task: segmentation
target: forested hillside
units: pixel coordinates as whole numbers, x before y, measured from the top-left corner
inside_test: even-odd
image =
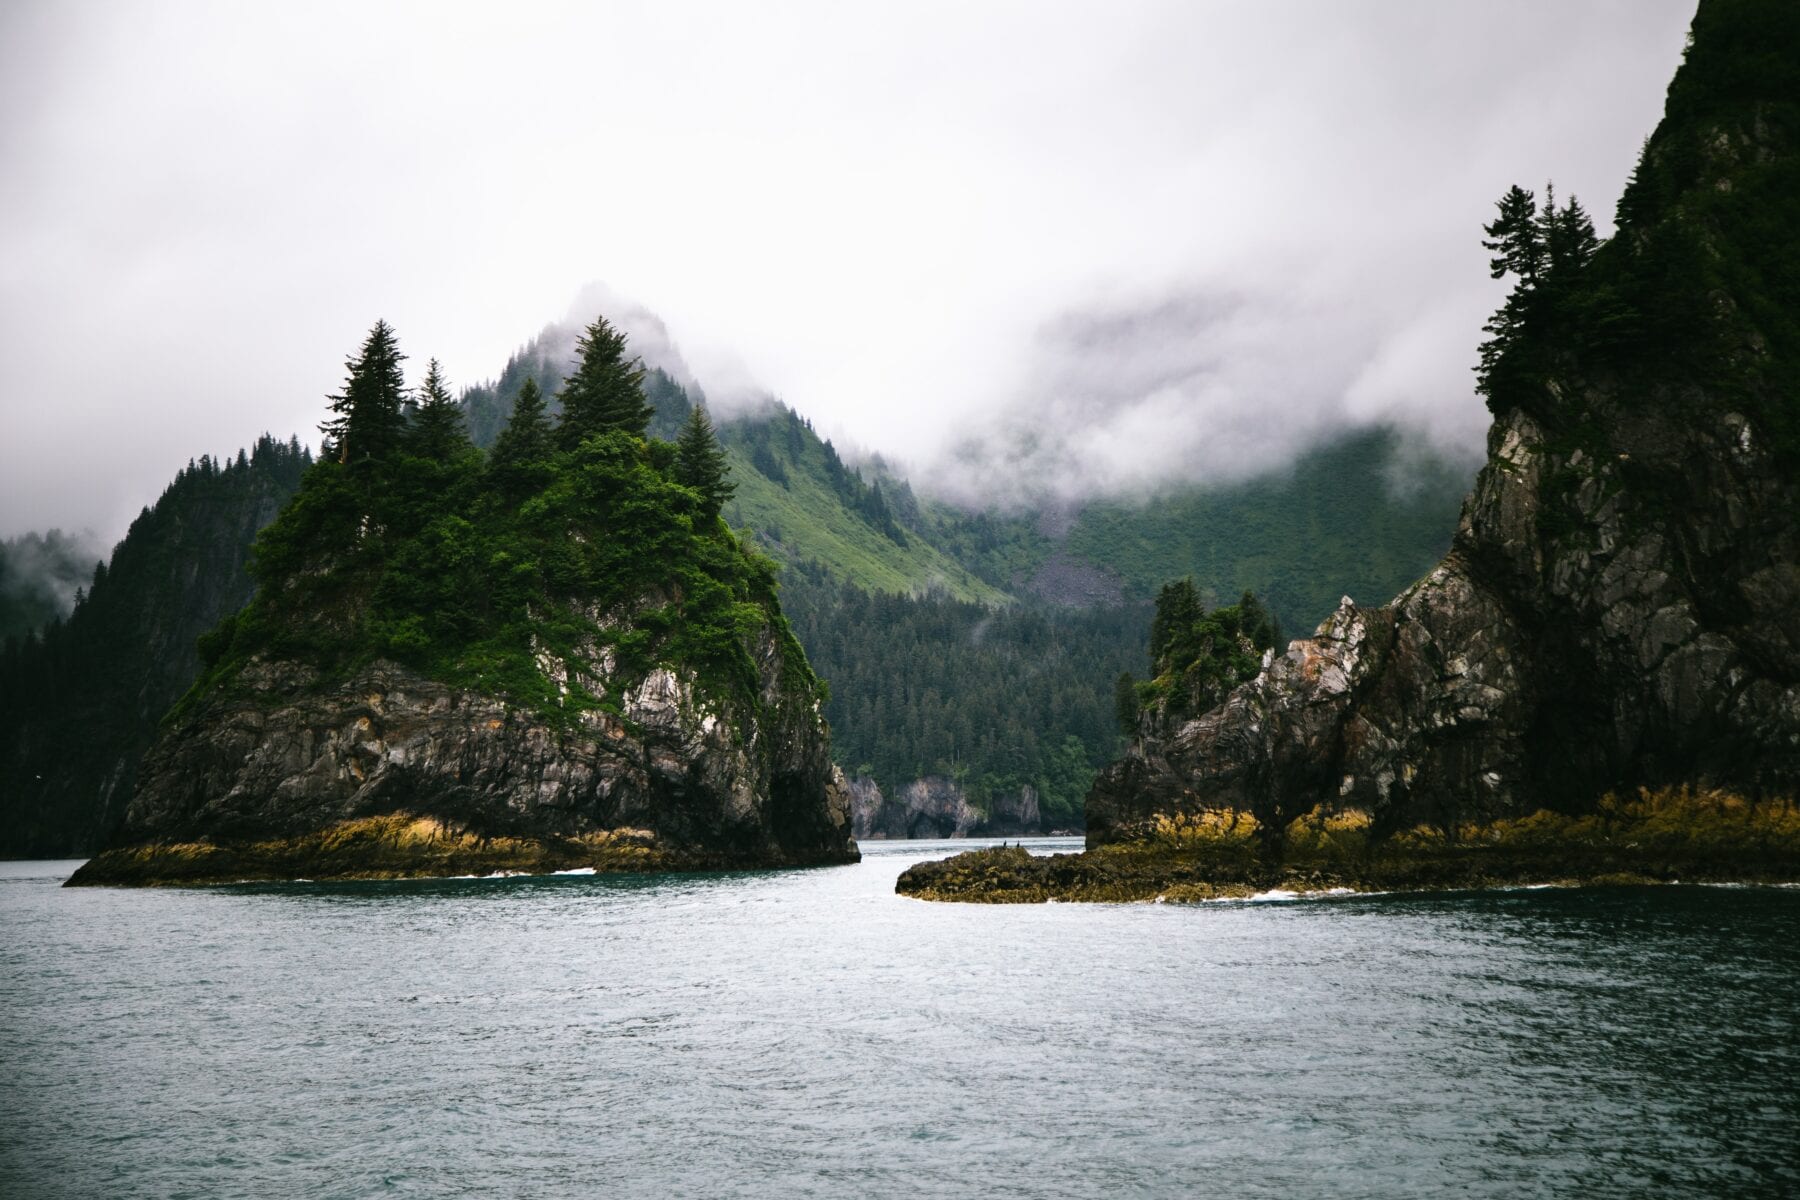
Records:
[[[1145,673],[1150,598],[1164,581],[1189,576],[1209,605],[1255,589],[1288,634],[1307,633],[1343,593],[1384,596],[1407,584],[1448,545],[1465,479],[1457,468],[1427,461],[1396,478],[1399,448],[1391,431],[1364,431],[1306,456],[1289,471],[1232,489],[1179,488],[1143,504],[1095,503],[1069,513],[971,511],[924,499],[878,459],[849,462],[799,414],[774,401],[722,423],[717,434],[734,491],[722,515],[779,564],[784,605],[815,667],[831,686],[828,710],[840,765],[873,778],[890,795],[922,775],[951,779],[982,812],[990,797],[1029,785],[1039,793],[1047,826],[1074,825],[1091,772],[1119,749],[1111,682],[1122,672]],[[64,853],[92,843],[128,793],[130,772],[162,713],[200,670],[193,639],[252,594],[246,564],[250,539],[292,493],[308,457],[298,444],[265,441],[241,461],[195,463],[139,521],[68,621],[9,649],[0,673],[10,723],[0,758],[8,852]],[[578,333],[553,325],[513,356],[497,379],[465,390],[458,406],[474,446],[494,447],[529,379],[548,420],[556,420]],[[674,441],[703,395],[655,368],[641,379],[651,438]]]
[[[1030,785],[1039,792],[1047,825],[1076,825],[1091,772],[1119,750],[1111,680],[1122,672],[1145,673],[1150,599],[1166,580],[1190,576],[1210,604],[1255,589],[1285,631],[1309,632],[1345,592],[1386,596],[1411,581],[1447,548],[1470,471],[1429,457],[1404,457],[1393,430],[1367,429],[1315,451],[1282,473],[1226,489],[1180,488],[1142,503],[1093,503],[1051,522],[1036,512],[972,511],[922,499],[879,459],[850,463],[797,412],[771,400],[719,425],[736,491],[724,514],[781,564],[784,606],[815,667],[830,684],[835,752],[846,771],[872,777],[888,795],[923,775],[953,779],[980,811],[994,795]],[[513,356],[497,380],[468,390],[464,405],[477,443],[500,429],[525,379],[559,381],[568,369],[569,331],[551,326]],[[646,375],[645,392],[656,409],[651,428],[669,437],[700,397],[661,370]]]
[[[69,615],[78,594],[89,584],[95,564],[104,557],[89,536],[74,536],[54,528],[45,534],[30,533],[0,541],[0,641],[38,631],[55,619]]]
[[[97,568],[68,619],[52,621],[40,634],[7,639],[0,660],[0,855],[61,855],[90,849],[121,817],[137,764],[170,704],[187,689],[200,669],[196,642],[201,633],[248,602],[254,588],[246,568],[252,540],[293,494],[313,457],[298,442],[263,438],[248,452],[217,462],[204,456],[181,471],[154,505],[143,510],[107,562]]]
[[[1448,547],[1461,501],[1473,477],[1473,466],[1405,454],[1396,431],[1377,427],[1357,432],[1302,456],[1289,469],[1233,487],[1176,489],[1146,504],[1094,503],[1082,509],[1064,543],[1069,553],[1118,573],[1130,598],[1146,601],[1168,580],[1191,576],[1213,603],[1229,602],[1245,591],[1254,591],[1291,635],[1309,633],[1346,593],[1359,600],[1385,598],[1427,571]]]

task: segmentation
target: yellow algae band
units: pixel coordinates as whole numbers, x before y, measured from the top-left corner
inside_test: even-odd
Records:
[[[69,881],[69,885],[191,885],[290,880],[380,880],[508,873],[537,874],[586,869],[599,873],[640,872],[788,865],[732,855],[666,847],[648,830],[624,828],[565,837],[484,836],[434,818],[403,812],[342,821],[300,835],[280,838],[149,843],[107,850],[85,864]]]
[[[1077,854],[1035,857],[1016,845],[976,851],[910,868],[897,881],[896,891],[919,899],[986,903],[1095,902],[1191,902],[1289,892],[1299,895],[1343,891],[1432,891],[1544,884],[1630,884],[1691,881],[1786,882],[1800,880],[1800,806],[1791,798],[1749,799],[1727,791],[1682,787],[1603,797],[1592,814],[1573,816],[1542,810],[1523,818],[1438,828],[1422,826],[1379,838],[1368,813],[1355,809],[1316,812],[1293,821],[1278,840],[1266,838],[1253,816],[1220,811],[1158,816],[1121,841]]]

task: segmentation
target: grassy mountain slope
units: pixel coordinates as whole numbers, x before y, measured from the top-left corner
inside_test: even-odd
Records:
[[[769,415],[731,422],[720,428],[721,441],[730,453],[737,492],[726,513],[734,526],[752,528],[776,557],[788,564],[809,563],[833,577],[870,591],[907,595],[933,593],[989,605],[1009,604],[1015,597],[981,578],[919,531],[904,524],[904,505],[890,503],[880,490],[843,465],[836,452],[790,409],[777,408]]]

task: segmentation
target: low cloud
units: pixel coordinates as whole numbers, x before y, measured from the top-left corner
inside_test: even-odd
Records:
[[[454,383],[491,378],[557,300],[597,277],[640,304],[618,313],[647,362],[698,380],[724,411],[774,393],[843,445],[865,445],[966,496],[1141,492],[1167,479],[1221,480],[1278,463],[1343,428],[1396,420],[1424,445],[1468,449],[1484,421],[1468,376],[1489,294],[1477,230],[1506,185],[1554,179],[1603,217],[1658,116],[1693,0],[1520,0],[1503,11],[1424,0],[1371,4],[1024,3],[730,4],[435,6],[426,22],[408,6],[163,4],[115,8],[24,0],[0,11],[0,223],[0,534],[88,525],[114,536],[192,455],[249,444],[263,430],[313,432],[352,352],[376,317],[391,322],[416,368],[435,355]]]

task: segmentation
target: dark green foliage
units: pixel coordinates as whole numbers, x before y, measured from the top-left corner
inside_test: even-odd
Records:
[[[1496,253],[1490,264],[1493,279],[1515,276],[1515,286],[1502,306],[1482,328],[1492,336],[1481,345],[1477,387],[1496,410],[1513,403],[1541,413],[1545,403],[1539,394],[1547,374],[1567,367],[1576,354],[1592,345],[1601,316],[1585,299],[1583,275],[1599,244],[1591,222],[1577,198],[1560,208],[1556,205],[1553,186],[1547,186],[1544,208],[1539,212],[1533,194],[1513,185],[1497,204],[1499,216],[1484,228],[1483,246]]]
[[[884,498],[879,478],[870,483],[844,464],[829,440],[822,444],[827,478],[842,502],[874,528],[897,544],[905,546],[906,538]],[[799,419],[790,410],[788,417],[791,426]]]
[[[1120,749],[1111,697],[1094,685],[1095,672],[1120,671],[1140,658],[1147,612],[1142,606],[1087,611],[989,607],[940,595],[910,597],[870,592],[834,582],[814,564],[799,564],[784,591],[784,603],[814,665],[832,684],[826,714],[832,725],[835,755],[845,771],[873,776],[889,794],[915,779],[935,773],[957,779],[978,808],[1027,784],[1037,789],[1046,829],[1079,827],[1082,801],[1096,771]]]
[[[488,470],[498,491],[509,498],[518,498],[535,491],[547,481],[554,449],[552,428],[546,414],[544,398],[534,378],[528,377],[523,381],[509,419],[495,441],[488,459]]]
[[[1129,671],[1123,671],[1116,679],[1114,689],[1114,712],[1121,733],[1128,737],[1136,737],[1142,708],[1136,680]]]
[[[77,588],[94,576],[101,551],[88,537],[69,535],[54,529],[43,535],[32,533],[0,542],[0,639],[19,638],[41,629],[53,620],[69,615],[70,600]],[[98,569],[104,574],[104,563]]]
[[[785,468],[766,442],[759,442],[752,445],[750,453],[751,462],[757,471],[772,481],[785,487],[790,482]]]
[[[576,344],[578,362],[557,395],[563,409],[557,431],[558,448],[571,451],[585,438],[598,433],[621,432],[641,438],[647,436],[649,422],[655,411],[644,395],[642,384],[645,372],[638,359],[625,359],[627,337],[601,316],[589,325]]]
[[[1256,675],[1264,652],[1278,647],[1279,632],[1275,622],[1254,595],[1245,591],[1236,605],[1206,611],[1191,578],[1166,585],[1158,594],[1151,629],[1151,649],[1154,678],[1138,688],[1140,701],[1162,704],[1165,715],[1177,718],[1201,714],[1217,706],[1234,687]]]
[[[482,449],[491,448],[508,419],[517,398],[528,378],[548,397],[557,391],[568,373],[572,339],[560,326],[551,325],[510,357],[498,380],[472,387],[463,392],[462,402],[471,440]],[[553,416],[561,411],[553,402],[548,410]]]
[[[774,602],[774,564],[740,544],[697,491],[677,481],[678,451],[665,443],[649,443],[630,430],[601,423],[566,449],[550,445],[536,386],[528,379],[489,464],[474,450],[443,463],[404,454],[363,472],[325,461],[306,474],[299,493],[257,542],[254,571],[259,588],[254,603],[206,638],[209,671],[177,714],[228,682],[250,656],[262,652],[311,663],[330,682],[381,656],[394,659],[447,682],[497,693],[552,717],[617,701],[570,684],[564,691],[547,675],[538,655],[581,658],[582,647],[610,646],[627,679],[661,663],[691,670],[729,696],[760,704],[754,639],[773,629],[784,659],[786,687],[810,688],[814,681]]]
[[[701,495],[703,516],[709,520],[717,517],[724,503],[735,491],[735,485],[729,482],[729,466],[727,457],[719,444],[712,424],[703,405],[690,408],[690,414],[679,438],[674,466],[676,481]]]
[[[429,361],[426,375],[419,389],[416,411],[406,430],[404,445],[409,454],[432,461],[446,462],[467,451],[471,445],[465,425],[461,406],[445,386],[438,362],[435,358]]]
[[[379,319],[365,340],[358,356],[346,361],[348,373],[343,391],[331,398],[329,408],[333,416],[320,426],[328,441],[325,456],[353,466],[385,460],[399,444],[403,430],[404,378],[401,366],[405,356],[400,353],[392,328]]]
[[[648,427],[649,437],[674,442],[685,428],[692,410],[705,407],[704,397],[697,385],[684,386],[662,369],[651,369],[645,375],[642,386],[645,398],[653,410]]]
[[[1289,471],[1225,488],[1180,490],[1160,497],[1151,505],[1096,502],[1082,511],[1064,544],[1069,553],[1121,575],[1127,598],[1150,600],[1164,581],[1190,575],[1210,603],[1253,589],[1285,627],[1307,633],[1347,594],[1364,603],[1383,603],[1431,569],[1448,548],[1474,469],[1428,459],[1406,467],[1398,437],[1392,430],[1375,430],[1347,438],[1303,456]],[[1030,526],[1021,531],[995,522],[993,542],[1001,553],[1029,562]]]
[[[1497,204],[1499,214],[1494,222],[1483,227],[1488,237],[1482,245],[1496,254],[1490,261],[1491,278],[1500,279],[1510,274],[1533,286],[1544,264],[1544,252],[1534,195],[1514,184]]]
[[[1551,263],[1559,286],[1528,304],[1518,288],[1496,319],[1495,339],[1482,349],[1481,384],[1496,411],[1516,404],[1557,430],[1582,420],[1579,403],[1559,402],[1546,386],[1554,376],[1566,397],[1595,375],[1607,374],[1633,390],[1639,403],[1662,406],[1681,418],[1696,394],[1722,399],[1750,417],[1761,439],[1784,461],[1800,470],[1800,25],[1800,7],[1789,0],[1707,0],[1696,13],[1689,50],[1669,89],[1664,118],[1645,146],[1617,209],[1618,233],[1584,262]],[[1579,242],[1584,217],[1571,206],[1550,222],[1551,234]]]
[[[195,638],[248,601],[253,586],[245,568],[256,531],[292,496],[313,459],[296,441],[279,442],[265,436],[250,451],[218,465],[206,456],[179,473],[153,506],[142,511],[105,565],[95,568],[81,602],[65,619],[52,620],[38,635],[6,639],[0,664],[0,855],[59,856],[91,850],[110,833],[129,800],[137,762],[154,737],[165,709],[189,686],[201,666]],[[216,655],[220,649],[216,635],[205,648]]]

